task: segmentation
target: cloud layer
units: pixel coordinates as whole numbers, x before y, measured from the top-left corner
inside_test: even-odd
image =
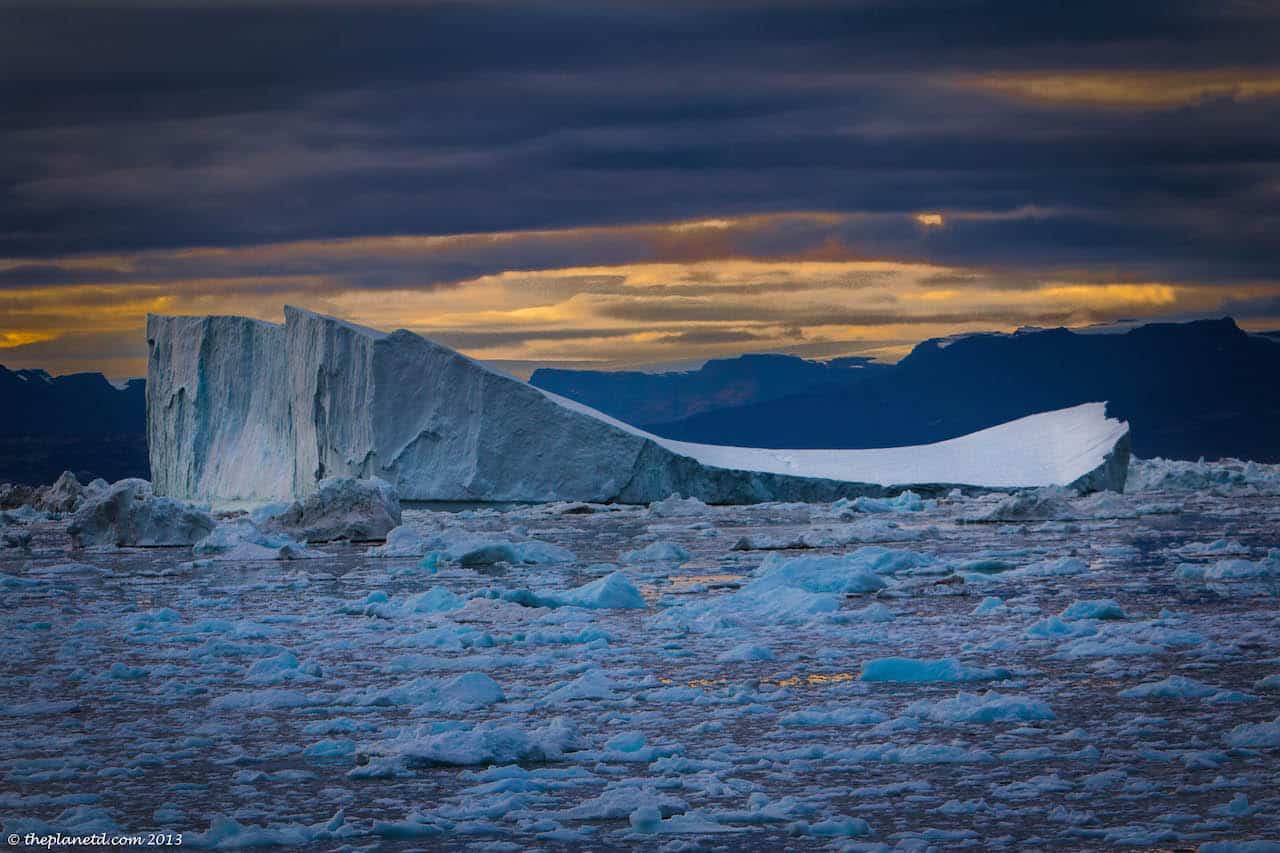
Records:
[[[967,329],[1235,311],[1255,327],[1280,325],[1280,62],[1280,11],[1261,3],[703,2],[333,3],[5,3],[0,45],[0,165],[0,363],[138,372],[146,311],[244,312],[275,319],[284,301],[432,334],[484,358],[633,364],[762,349],[896,353],[922,337]]]

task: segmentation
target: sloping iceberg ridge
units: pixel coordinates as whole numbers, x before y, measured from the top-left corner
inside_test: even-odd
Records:
[[[385,333],[287,306],[283,325],[230,316],[149,316],[148,323],[147,427],[155,492],[169,497],[207,501],[270,501],[305,496],[327,477],[381,478],[392,484],[401,498],[414,500],[651,502],[676,493],[719,504],[892,496],[908,486],[922,494],[938,494],[955,487],[1002,489],[1058,485],[1084,491],[1122,490],[1129,457],[1128,425],[1107,417],[1102,402],[1032,416],[937,444],[873,450],[780,450],[704,445],[665,440],[488,368],[448,348],[405,330]]]

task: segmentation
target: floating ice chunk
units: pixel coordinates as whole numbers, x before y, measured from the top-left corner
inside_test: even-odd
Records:
[[[813,592],[842,593],[873,592],[888,586],[881,576],[931,565],[933,558],[914,552],[873,546],[861,548],[844,555],[785,557],[775,553],[769,554],[754,574],[752,581],[743,588],[743,592],[753,591],[759,593],[782,587],[788,587]]]
[[[974,610],[972,611],[974,615],[988,615],[994,613],[1008,612],[1008,608],[1000,597],[989,597],[984,598]]]
[[[1126,618],[1126,614],[1117,602],[1112,599],[1097,599],[1095,600],[1077,600],[1063,610],[1061,617],[1065,620],[1080,620],[1084,619],[1097,620],[1117,620]]]
[[[401,524],[401,510],[399,500],[392,485],[378,478],[331,477],[320,480],[315,491],[292,503],[288,509],[271,517],[264,525],[266,530],[284,532],[308,542],[323,542],[343,539],[353,541],[384,540],[390,531]]]
[[[1146,460],[1131,457],[1126,487],[1129,492],[1163,491],[1174,492],[1202,492],[1220,488],[1230,492],[1253,492],[1265,494],[1280,494],[1280,465],[1245,462],[1235,459],[1225,459],[1213,463],[1172,460],[1157,458]]]
[[[935,501],[925,501],[916,493],[908,489],[893,497],[885,497],[877,498],[862,496],[851,500],[841,499],[832,504],[832,509],[836,511],[850,509],[856,512],[871,513],[906,512],[919,512],[937,505]]]
[[[292,507],[293,503],[289,501],[277,501],[256,505],[248,511],[248,518],[254,524],[260,526],[264,525],[271,519],[287,511]]]
[[[570,820],[606,820],[627,817],[637,810],[651,808],[658,812],[659,818],[686,810],[688,806],[684,800],[658,791],[634,781],[627,781],[610,785],[596,797],[588,799],[559,813],[563,817]]]
[[[656,625],[703,632],[716,632],[754,624],[761,620],[773,622],[808,622],[824,616],[839,621],[883,621],[886,615],[893,616],[885,609],[868,609],[847,613],[842,610],[844,595],[852,593],[875,592],[888,586],[881,575],[930,564],[932,558],[912,552],[868,546],[846,555],[787,557],[775,553],[769,554],[750,580],[736,592],[666,609],[655,621]]]
[[[631,826],[638,833],[651,834],[657,831],[662,822],[662,816],[660,811],[655,805],[642,805],[631,812],[628,819]]]
[[[1056,718],[1048,704],[1032,697],[1001,694],[993,690],[982,695],[960,692],[954,698],[936,701],[921,700],[913,703],[906,709],[906,714],[942,723],[979,723],[1052,720]]]
[[[219,561],[284,560],[321,556],[318,552],[312,551],[284,534],[268,534],[263,532],[247,518],[240,518],[220,523],[203,539],[196,543],[193,549],[193,556]]]
[[[577,732],[571,722],[556,717],[544,726],[528,729],[488,722],[461,728],[437,728],[430,725],[403,733],[398,738],[372,743],[366,747],[369,753],[398,759],[410,765],[435,764],[459,766],[557,760],[577,744]]]
[[[162,804],[153,811],[153,819],[159,823],[164,824],[171,824],[184,822],[186,819],[186,813],[173,802],[167,802]]]
[[[736,662],[771,661],[775,659],[774,653],[767,647],[749,643],[745,643],[736,646],[724,652],[717,656],[717,662]]]
[[[1001,668],[988,668],[968,666],[955,658],[945,658],[933,660],[891,657],[870,660],[863,665],[860,680],[871,682],[967,682],[1004,679],[1010,677],[1010,672]]]
[[[1246,555],[1250,554],[1250,549],[1234,539],[1226,538],[1207,543],[1188,543],[1174,550],[1179,556],[1192,558],[1211,557],[1219,557],[1233,555]]]
[[[575,556],[570,550],[550,543],[534,540],[519,543],[502,540],[474,541],[454,546],[446,553],[465,567],[482,566],[505,562],[515,565],[519,564],[536,565],[574,562]]]
[[[55,846],[62,846],[51,843],[53,835],[88,836],[101,833],[118,833],[120,828],[109,812],[101,807],[90,805],[77,805],[61,811],[49,824],[36,818],[26,817],[11,817],[7,819],[5,828],[8,833],[12,833],[11,838],[24,836],[30,833],[39,836],[49,836],[48,840],[36,842],[41,846],[51,849]],[[11,846],[17,846],[18,842],[11,840]]]
[[[745,828],[722,824],[711,816],[695,811],[676,815],[663,820],[656,829],[657,834],[672,834],[705,835],[742,832]]]
[[[1037,638],[1058,639],[1094,635],[1098,633],[1098,629],[1092,625],[1067,622],[1057,616],[1051,616],[1033,623],[1025,632],[1028,637]]]
[[[346,704],[370,707],[409,705],[417,706],[420,710],[431,709],[443,712],[458,712],[483,708],[505,701],[505,696],[500,686],[489,676],[480,672],[468,672],[451,679],[420,678],[391,687],[347,690],[339,694],[337,701]]]
[[[72,513],[85,498],[86,490],[71,471],[64,471],[51,486],[39,488],[33,505],[37,510],[53,513]]]
[[[32,567],[27,574],[41,577],[70,576],[81,575],[90,576],[107,576],[114,575],[113,570],[86,563],[71,562],[45,566]]]
[[[798,834],[822,838],[853,837],[859,837],[871,834],[870,825],[863,819],[844,816],[838,816],[811,824],[798,822],[791,827],[792,831]]]
[[[402,610],[407,613],[439,613],[456,611],[463,608],[467,602],[461,597],[444,587],[434,587],[425,592],[410,596],[404,603]]]
[[[694,516],[706,514],[712,510],[706,503],[694,497],[684,498],[677,494],[673,494],[662,500],[649,503],[649,510],[650,514],[657,517],[671,517]]]
[[[731,549],[737,551],[816,549],[841,547],[864,543],[917,541],[939,535],[937,527],[918,529],[903,528],[895,522],[882,518],[864,518],[854,523],[831,529],[813,529],[785,534],[752,533],[738,539]]]
[[[1073,517],[1073,512],[1067,499],[1075,494],[1071,490],[1058,486],[1047,486],[1018,492],[1003,499],[994,506],[974,515],[965,517],[961,520],[972,523],[1002,523],[1053,520]]]
[[[114,680],[129,681],[141,680],[147,678],[150,674],[148,669],[141,667],[134,667],[117,660],[105,673],[106,677]]]
[[[303,729],[304,734],[311,735],[349,734],[374,729],[373,723],[360,722],[348,717],[340,717],[331,719],[321,720],[307,724]]]
[[[266,827],[240,824],[236,819],[219,815],[212,819],[209,830],[204,833],[183,833],[183,845],[199,848],[231,849],[274,846],[299,847],[314,845],[318,842],[347,838],[356,833],[355,827],[346,826],[343,812],[339,811],[333,818],[313,825],[292,824]]]
[[[343,738],[329,738],[317,742],[306,748],[302,753],[306,757],[316,759],[329,759],[346,758],[354,755],[356,750],[356,744],[354,740]]]
[[[1235,727],[1224,735],[1224,739],[1230,746],[1240,748],[1256,748],[1271,749],[1280,748],[1280,716],[1270,723],[1242,724]]]
[[[628,551],[621,555],[620,562],[633,564],[642,563],[681,563],[690,559],[691,555],[688,551],[677,543],[657,541],[638,549]]]
[[[617,699],[614,689],[616,685],[608,675],[595,668],[582,674],[576,679],[549,692],[538,704],[546,706],[558,705],[573,701],[589,700],[596,701]]]
[[[1280,853],[1280,841],[1262,840],[1251,840],[1247,841],[1223,841],[1203,843],[1197,847],[1197,853]]]
[[[1210,565],[1184,563],[1179,566],[1176,573],[1178,577],[1190,580],[1217,581],[1223,580],[1280,577],[1280,550],[1271,550],[1266,558],[1255,561],[1243,559],[1229,559],[1221,560]]]
[[[167,498],[154,496],[150,482],[138,479],[124,479],[113,484],[103,492],[87,497],[76,510],[67,531],[77,546],[131,546],[150,547],[191,545],[207,536],[215,527],[214,519],[202,509]]]
[[[878,602],[874,602],[865,607],[841,614],[841,621],[869,623],[884,623],[896,621],[896,617],[888,607]]]
[[[366,552],[368,556],[386,558],[411,558],[424,556],[432,549],[427,539],[412,528],[406,525],[400,525],[388,532],[385,544],[370,548]]]
[[[1124,698],[1135,699],[1162,698],[1182,699],[1207,697],[1217,693],[1219,689],[1199,681],[1185,677],[1174,675],[1160,681],[1143,684],[1121,691],[1119,695]]]
[[[1001,574],[1002,578],[1012,579],[1019,578],[1060,577],[1084,574],[1090,571],[1090,565],[1083,560],[1076,557],[1063,557],[1054,559],[1038,561],[1021,568]]]
[[[218,697],[210,702],[209,707],[216,710],[255,711],[305,707],[319,704],[323,701],[300,691],[278,688],[269,688],[260,690],[235,692]]]
[[[626,573],[620,572],[613,572],[605,576],[573,589],[551,596],[560,606],[572,606],[595,609],[644,609],[646,605],[644,598]]]
[[[272,685],[293,681],[318,679],[322,674],[319,665],[311,662],[303,664],[292,652],[284,651],[277,655],[259,659],[250,666],[246,674],[246,681],[256,684]]]
[[[565,591],[533,595],[534,606],[564,607],[568,606],[592,609],[645,609],[647,605],[642,595],[625,572],[613,572],[608,575],[589,582],[581,586]]]
[[[1091,657],[1110,657],[1155,655],[1163,653],[1165,649],[1161,646],[1119,638],[1087,638],[1074,641],[1063,646],[1053,657],[1063,659],[1075,659]]]
[[[800,728],[857,725],[876,725],[889,719],[886,714],[869,708],[849,707],[838,707],[830,709],[807,709],[784,714],[779,720],[780,726]]]

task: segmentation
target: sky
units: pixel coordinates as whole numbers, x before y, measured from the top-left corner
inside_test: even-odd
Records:
[[[290,303],[384,329],[407,328],[521,373],[537,363],[620,368],[764,351],[898,358],[923,338],[980,330],[1230,315],[1248,329],[1280,327],[1280,4],[1266,0],[1096,2],[916,2],[912,0],[424,2],[209,2],[0,2],[0,364],[62,373],[95,369],[115,378],[146,374],[145,314],[242,314],[278,321]]]

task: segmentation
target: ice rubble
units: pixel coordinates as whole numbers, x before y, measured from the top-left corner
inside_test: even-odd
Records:
[[[68,532],[77,546],[179,546],[192,545],[213,531],[216,523],[209,513],[192,505],[154,494],[150,482],[138,479],[124,479],[84,500],[73,516]]]
[[[269,534],[262,531],[246,516],[221,522],[203,539],[193,546],[193,557],[222,562],[300,559],[319,555],[288,536],[281,534]]]
[[[88,493],[100,491],[100,481],[96,481],[91,489],[86,489],[71,471],[64,471],[54,483],[49,486],[39,489],[33,505],[37,510],[54,513],[73,513]]]
[[[1176,570],[1176,576],[1181,579],[1207,581],[1220,581],[1238,579],[1280,578],[1280,549],[1272,549],[1265,558],[1254,561],[1238,558],[1220,560],[1209,565],[1186,563],[1180,564]]]
[[[9,554],[0,583],[15,666],[7,687],[37,692],[0,706],[17,751],[3,768],[14,792],[0,795],[6,821],[66,832],[80,826],[137,828],[155,822],[199,831],[197,843],[457,847],[692,848],[727,841],[729,847],[829,845],[834,849],[1150,846],[1189,848],[1213,838],[1238,839],[1216,849],[1267,849],[1243,839],[1275,837],[1280,649],[1271,587],[1228,599],[1169,582],[1177,564],[1191,558],[1210,568],[1240,553],[1250,566],[1270,560],[1277,503],[1195,496],[1196,509],[1157,525],[1101,523],[1072,498],[1081,531],[955,524],[956,517],[996,499],[948,499],[926,514],[939,533],[921,546],[764,555],[728,550],[746,525],[784,541],[828,523],[821,507],[690,508],[678,524],[647,525],[654,512],[623,507],[614,518],[559,515],[561,508],[515,508],[455,517],[410,507],[395,540],[416,560],[420,550],[462,552],[537,536],[582,555],[572,563],[474,572],[446,559],[434,575],[340,545],[329,548],[305,595],[292,594],[300,572],[270,564],[248,572],[195,572],[186,584],[158,583],[152,567],[172,556],[122,551],[92,555],[94,567],[57,553]],[[649,595],[647,611],[514,606],[520,592],[550,602],[610,577],[595,561],[647,544],[657,535],[692,552],[678,580],[668,563],[635,563],[626,596]],[[193,758],[224,768],[195,791],[183,769]],[[224,519],[214,543],[254,536],[244,518]],[[108,743],[75,750],[82,729],[112,732]],[[931,680],[861,680],[862,663],[896,678],[921,674]],[[121,798],[116,784],[144,773],[150,783]],[[85,778],[101,780],[101,802],[82,801]],[[578,727],[569,739],[547,721],[559,713]],[[888,586],[873,593],[856,592],[870,575]],[[372,784],[379,794],[372,806],[359,792]]]
[[[315,489],[265,521],[264,528],[267,532],[283,532],[309,542],[325,542],[342,539],[358,542],[385,539],[390,531],[399,526],[401,521],[401,507],[395,491],[389,483],[377,478],[330,477],[320,480]]]
[[[1085,490],[1122,489],[1128,465],[1128,425],[1106,417],[1104,403],[1092,403],[1032,416],[938,444],[876,450],[774,450],[690,444],[656,437],[578,404],[489,369],[449,349],[403,330],[388,334],[286,306],[283,326],[234,317],[149,317],[147,403],[149,450],[157,494],[210,501],[287,499],[307,495],[327,476],[384,477],[405,499],[519,501],[583,500],[649,503],[677,494],[713,504],[887,496],[913,484],[916,492],[944,493],[952,486],[1019,488],[1056,484]]]
[[[372,776],[373,771],[386,768],[389,761],[393,765],[484,765],[555,760],[577,745],[577,731],[571,723],[561,718],[555,718],[545,725],[529,729],[486,722],[470,726],[431,724],[405,731],[398,738],[371,742],[361,749],[361,753],[373,757],[363,775]]]
[[[1267,495],[1280,495],[1280,464],[1268,464],[1232,459],[1225,459],[1217,462],[1172,460],[1157,458],[1151,459],[1131,458],[1129,467],[1127,489],[1132,492],[1199,492],[1213,490],[1226,490],[1230,492],[1248,492]]]

